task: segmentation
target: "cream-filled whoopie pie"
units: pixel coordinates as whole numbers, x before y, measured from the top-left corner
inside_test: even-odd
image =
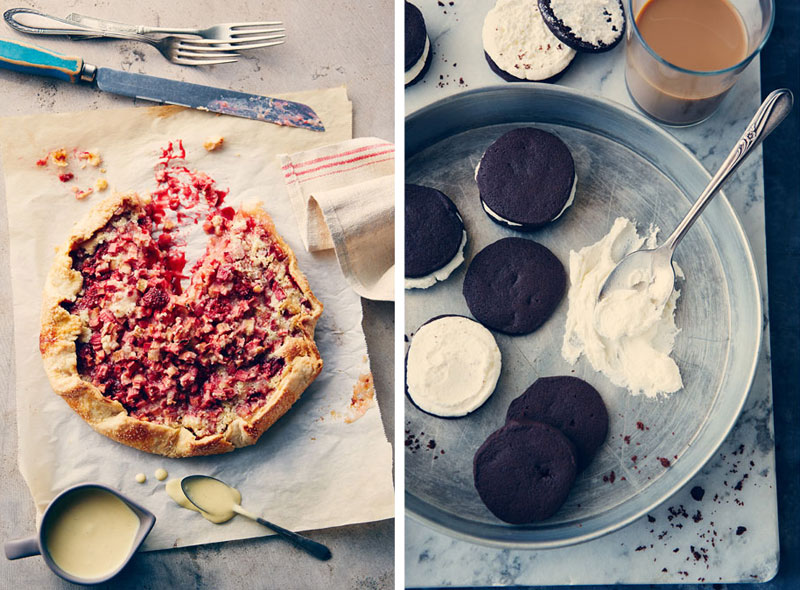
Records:
[[[418,7],[406,1],[405,6],[405,86],[407,87],[415,84],[422,79],[430,67],[432,60],[432,54],[431,45],[422,13]]]
[[[498,0],[495,6],[486,15],[482,31],[482,38],[485,57],[491,69],[502,78],[508,81],[552,81],[565,71],[577,53],[554,36],[545,23],[535,0]]]
[[[406,184],[405,192],[405,289],[427,288],[447,279],[450,275],[464,260],[464,252],[467,241],[467,235],[461,215],[452,200],[443,193],[433,188],[411,184]]]
[[[489,146],[479,162],[475,175],[479,190],[482,207],[489,217],[495,222],[519,231],[531,231],[558,219],[574,201],[577,185],[575,164],[569,149],[563,141],[552,133],[529,127],[523,127],[505,133]]]
[[[490,397],[494,390],[501,371],[501,354],[494,337],[490,331],[474,320],[459,315],[447,315],[434,318],[422,326],[413,337],[406,357],[406,390],[411,401],[422,411],[440,417],[460,417],[476,410]]]

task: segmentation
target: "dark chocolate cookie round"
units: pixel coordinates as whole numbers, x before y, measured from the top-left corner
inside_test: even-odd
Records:
[[[618,44],[624,35],[625,27],[625,16],[622,0],[608,0],[590,2],[570,0],[538,0],[539,9],[544,21],[554,36],[573,49],[584,52],[598,53],[610,50]]]
[[[507,334],[518,335],[532,332],[547,320],[556,308],[563,297],[566,285],[566,274],[561,263],[551,251],[537,242],[520,238],[504,238],[484,248],[472,260],[467,270],[463,286],[463,294],[470,311],[476,319],[488,327]]]
[[[562,214],[573,196],[576,181],[574,160],[569,150],[562,140],[550,133],[537,129],[527,127],[515,129],[504,134],[488,147],[480,162],[476,177],[482,203],[489,217],[496,222],[523,231],[535,229],[552,221]]]
[[[549,425],[537,422],[516,423],[511,421],[489,436],[474,456],[473,469],[475,487],[481,499],[490,511],[501,520],[514,524],[524,524],[544,520],[556,513],[566,500],[577,472],[573,445],[563,433]]]
[[[427,31],[423,15],[419,8],[409,2],[405,2],[405,71],[410,69],[422,58],[427,40]]]
[[[424,277],[443,267],[455,257],[458,252],[463,239],[464,227],[463,222],[454,203],[443,193],[433,188],[410,184],[405,184],[405,277],[410,278]]]
[[[596,389],[586,382],[578,378],[570,376],[556,376],[537,379],[521,396],[511,402],[507,414],[507,421],[516,421],[531,420],[546,423],[558,429],[566,435],[575,446],[579,471],[583,470],[590,462],[606,438],[608,430],[608,414],[604,402]]]

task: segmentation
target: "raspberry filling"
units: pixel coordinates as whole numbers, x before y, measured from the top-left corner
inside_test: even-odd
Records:
[[[243,212],[219,211],[207,217],[214,230],[204,255],[195,265],[185,292],[180,291],[184,260],[177,256],[172,239],[164,232],[157,236],[151,204],[145,211],[121,211],[91,240],[72,251],[73,267],[83,275],[83,286],[74,303],[65,302],[62,306],[82,320],[82,332],[76,344],[78,370],[81,377],[97,386],[105,397],[119,401],[133,417],[157,423],[186,426],[199,436],[221,432],[236,416],[247,416],[275,390],[286,365],[280,348],[287,337],[302,336],[303,314],[312,308],[288,270],[288,257],[259,220]]]

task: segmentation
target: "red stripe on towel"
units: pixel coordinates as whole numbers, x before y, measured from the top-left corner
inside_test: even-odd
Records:
[[[345,156],[354,154],[379,147],[383,147],[392,144],[386,143],[379,144],[376,144],[354,149],[349,151],[327,156],[323,156],[312,160],[296,163],[291,163],[283,166],[282,169],[285,170],[290,168],[294,169],[306,166],[320,162]]]
[[[345,169],[336,170],[303,179],[293,178],[285,184],[289,185],[295,182],[305,183],[320,178],[336,174],[345,173],[359,168],[392,160],[395,158],[393,157],[390,157],[368,162]]]
[[[293,174],[298,177],[307,174],[320,170],[338,166],[342,166],[389,153],[394,153],[394,148],[392,148],[384,151],[361,155],[347,160],[325,164],[306,170],[299,172],[290,172],[284,175],[287,178],[291,177]]]

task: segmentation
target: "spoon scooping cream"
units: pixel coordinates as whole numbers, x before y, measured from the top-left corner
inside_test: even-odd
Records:
[[[257,522],[270,529],[296,546],[320,560],[328,560],[331,556],[331,552],[326,546],[267,521],[247,511],[240,506],[241,494],[235,489],[213,477],[201,475],[191,475],[180,480],[180,486],[185,496],[205,517],[214,522],[224,522],[231,519],[235,514],[239,514]]]
[[[652,249],[637,250],[624,257],[606,279],[598,295],[598,300],[604,300],[610,293],[625,290],[632,290],[642,293],[653,305],[663,307],[673,290],[675,278],[671,260],[679,243],[723,184],[764,139],[781,123],[791,110],[793,103],[793,94],[787,89],[780,89],[770,93],[761,105],[742,136],[685,217],[662,245]]]

